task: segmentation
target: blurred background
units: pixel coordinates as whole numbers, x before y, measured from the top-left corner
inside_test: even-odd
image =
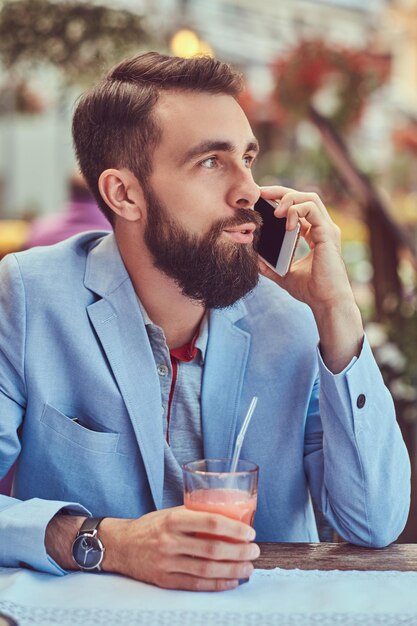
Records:
[[[417,257],[417,0],[170,0],[99,0],[62,2],[58,0],[0,0],[0,255],[40,243],[48,243],[83,229],[108,227],[77,176],[70,131],[73,108],[78,95],[116,62],[127,55],[150,49],[185,56],[210,53],[242,70],[248,84],[241,101],[263,149],[254,174],[261,185],[276,182],[320,193],[343,234],[343,254],[374,352],[396,403],[398,418],[413,463],[413,500],[409,521],[401,539],[407,542],[417,542],[417,297],[416,285]]]

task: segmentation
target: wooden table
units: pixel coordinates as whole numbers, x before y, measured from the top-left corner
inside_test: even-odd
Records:
[[[382,570],[417,571],[417,544],[392,544],[386,548],[378,549],[363,548],[344,543],[260,543],[261,555],[255,563],[255,568],[268,569],[279,567],[285,569],[297,569],[308,570],[312,569],[327,570]]]

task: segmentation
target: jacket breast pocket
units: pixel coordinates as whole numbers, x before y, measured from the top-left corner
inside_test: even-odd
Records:
[[[45,404],[40,421],[40,422],[63,438],[87,450],[98,453],[112,453],[116,452],[119,439],[119,433],[101,432],[90,429],[80,424],[75,417],[69,417],[51,405]]]

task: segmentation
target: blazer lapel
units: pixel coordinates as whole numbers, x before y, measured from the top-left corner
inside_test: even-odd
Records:
[[[243,407],[241,402],[243,385],[251,340],[250,334],[236,326],[236,322],[248,313],[243,301],[239,301],[232,309],[212,311],[210,316],[209,337],[205,360],[202,389],[202,421],[204,448],[204,454],[206,458],[227,458],[232,455],[235,439],[246,412],[247,407]]]
[[[134,289],[122,260],[113,234],[107,236],[90,252],[87,262],[85,285],[103,298],[87,307],[90,320],[98,336],[117,382],[131,420],[146,470],[150,487],[156,508],[161,508],[162,501],[164,470],[164,457],[163,453],[164,441],[161,414],[160,388],[153,356]]]

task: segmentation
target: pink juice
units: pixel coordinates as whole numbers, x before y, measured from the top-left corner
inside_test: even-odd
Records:
[[[184,503],[186,508],[196,511],[200,511],[218,513],[230,518],[252,525],[253,520],[256,508],[256,494],[251,494],[238,489],[201,489],[184,493]]]

